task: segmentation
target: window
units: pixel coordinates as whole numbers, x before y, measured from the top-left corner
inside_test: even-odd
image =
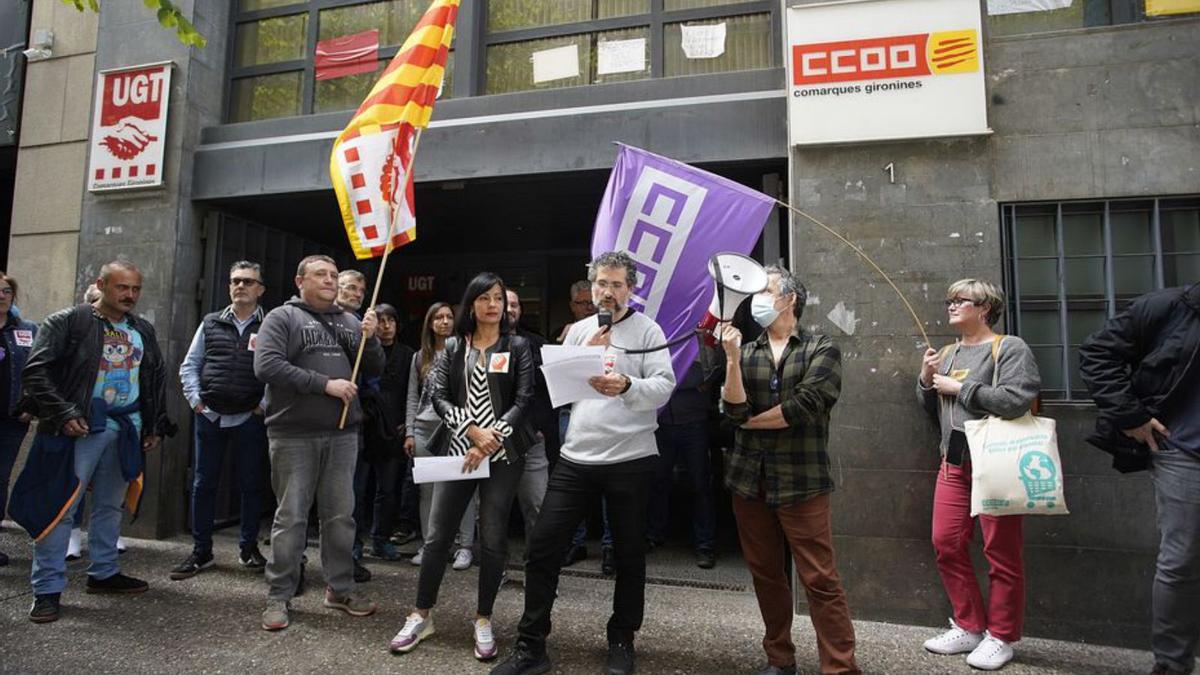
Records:
[[[1200,197],[1167,198],[1001,205],[1007,284],[1010,296],[1008,325],[1031,346],[1042,376],[1043,398],[1050,400],[1087,400],[1088,394],[1080,376],[1078,348],[1084,339],[1135,298],[1152,290],[1185,285],[1200,280]]]
[[[227,118],[231,123],[356,109],[430,4],[425,0],[240,0],[235,21]],[[379,30],[379,59],[375,71],[318,81],[315,77],[316,42],[372,30]],[[452,91],[450,79],[453,56],[451,51],[442,96],[447,98]]]
[[[989,35],[993,37],[1007,35],[1024,34],[1087,27],[1132,23],[1160,18],[1152,0],[1073,0],[1068,6],[1056,9],[989,15],[987,21]]]
[[[568,87],[630,80],[769,68],[781,62],[777,4],[773,2],[744,0],[664,0],[660,3],[649,0],[488,0],[486,18],[484,92],[490,94]]]

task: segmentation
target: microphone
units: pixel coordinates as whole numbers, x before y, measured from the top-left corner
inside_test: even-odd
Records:
[[[612,327],[613,322],[612,311],[601,309],[598,313],[598,324],[600,328]]]

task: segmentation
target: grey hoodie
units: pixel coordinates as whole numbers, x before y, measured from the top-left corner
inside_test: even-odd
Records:
[[[325,394],[325,386],[330,379],[350,379],[353,362],[362,333],[360,319],[334,305],[324,311],[315,310],[296,296],[285,304],[268,313],[261,324],[255,346],[254,368],[255,376],[266,384],[268,402],[266,420],[269,436],[290,436],[336,431],[343,407],[341,400]],[[372,337],[364,347],[360,376],[372,377],[381,373],[385,362],[385,356],[378,338]],[[345,429],[352,429],[361,421],[362,413],[358,398],[351,403]],[[337,340],[326,327],[332,328]]]

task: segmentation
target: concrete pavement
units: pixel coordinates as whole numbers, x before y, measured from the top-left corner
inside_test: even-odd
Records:
[[[271,634],[258,627],[266,589],[261,577],[236,565],[236,539],[231,529],[217,534],[217,567],[186,581],[169,581],[166,573],[191,550],[189,537],[164,541],[130,540],[130,551],[122,557],[123,571],[151,582],[149,593],[128,597],[85,595],[86,560],[70,564],[70,585],[63,597],[63,618],[54,624],[34,625],[25,618],[31,601],[28,579],[30,556],[29,539],[8,523],[0,538],[0,549],[12,555],[11,565],[0,569],[0,673],[102,673],[255,672],[310,673],[346,671],[427,674],[486,673],[490,667],[473,659],[471,630],[478,568],[463,572],[448,570],[435,616],[437,634],[408,655],[392,656],[386,644],[401,626],[413,600],[418,569],[407,562],[366,561],[375,577],[361,589],[382,605],[375,617],[354,618],[321,607],[320,556],[310,554],[309,593],[294,601],[291,628]],[[761,625],[753,593],[651,584],[647,589],[647,615],[637,645],[640,674],[750,674],[764,663],[760,647]],[[611,581],[600,578],[563,576],[549,649],[558,674],[601,673],[606,649],[604,627],[611,600]],[[857,621],[859,665],[868,673],[973,673],[961,657],[939,657],[922,651],[920,644],[938,628]],[[1038,673],[1121,674],[1148,672],[1153,662],[1147,652],[1028,638],[1017,646],[1018,659],[1002,672],[1014,675]],[[521,585],[507,582],[498,599],[494,620],[503,655],[510,649],[522,603]],[[798,615],[793,631],[801,673],[816,673],[816,650],[808,618]],[[738,558],[728,557],[720,565],[742,565]]]

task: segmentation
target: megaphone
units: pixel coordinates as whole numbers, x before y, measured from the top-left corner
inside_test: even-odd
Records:
[[[714,330],[718,323],[731,321],[737,309],[745,299],[766,289],[769,281],[767,272],[757,261],[745,255],[727,252],[714,255],[709,262],[708,271],[714,282],[715,289],[712,301],[698,328],[704,335],[705,344],[715,347],[717,340]]]

